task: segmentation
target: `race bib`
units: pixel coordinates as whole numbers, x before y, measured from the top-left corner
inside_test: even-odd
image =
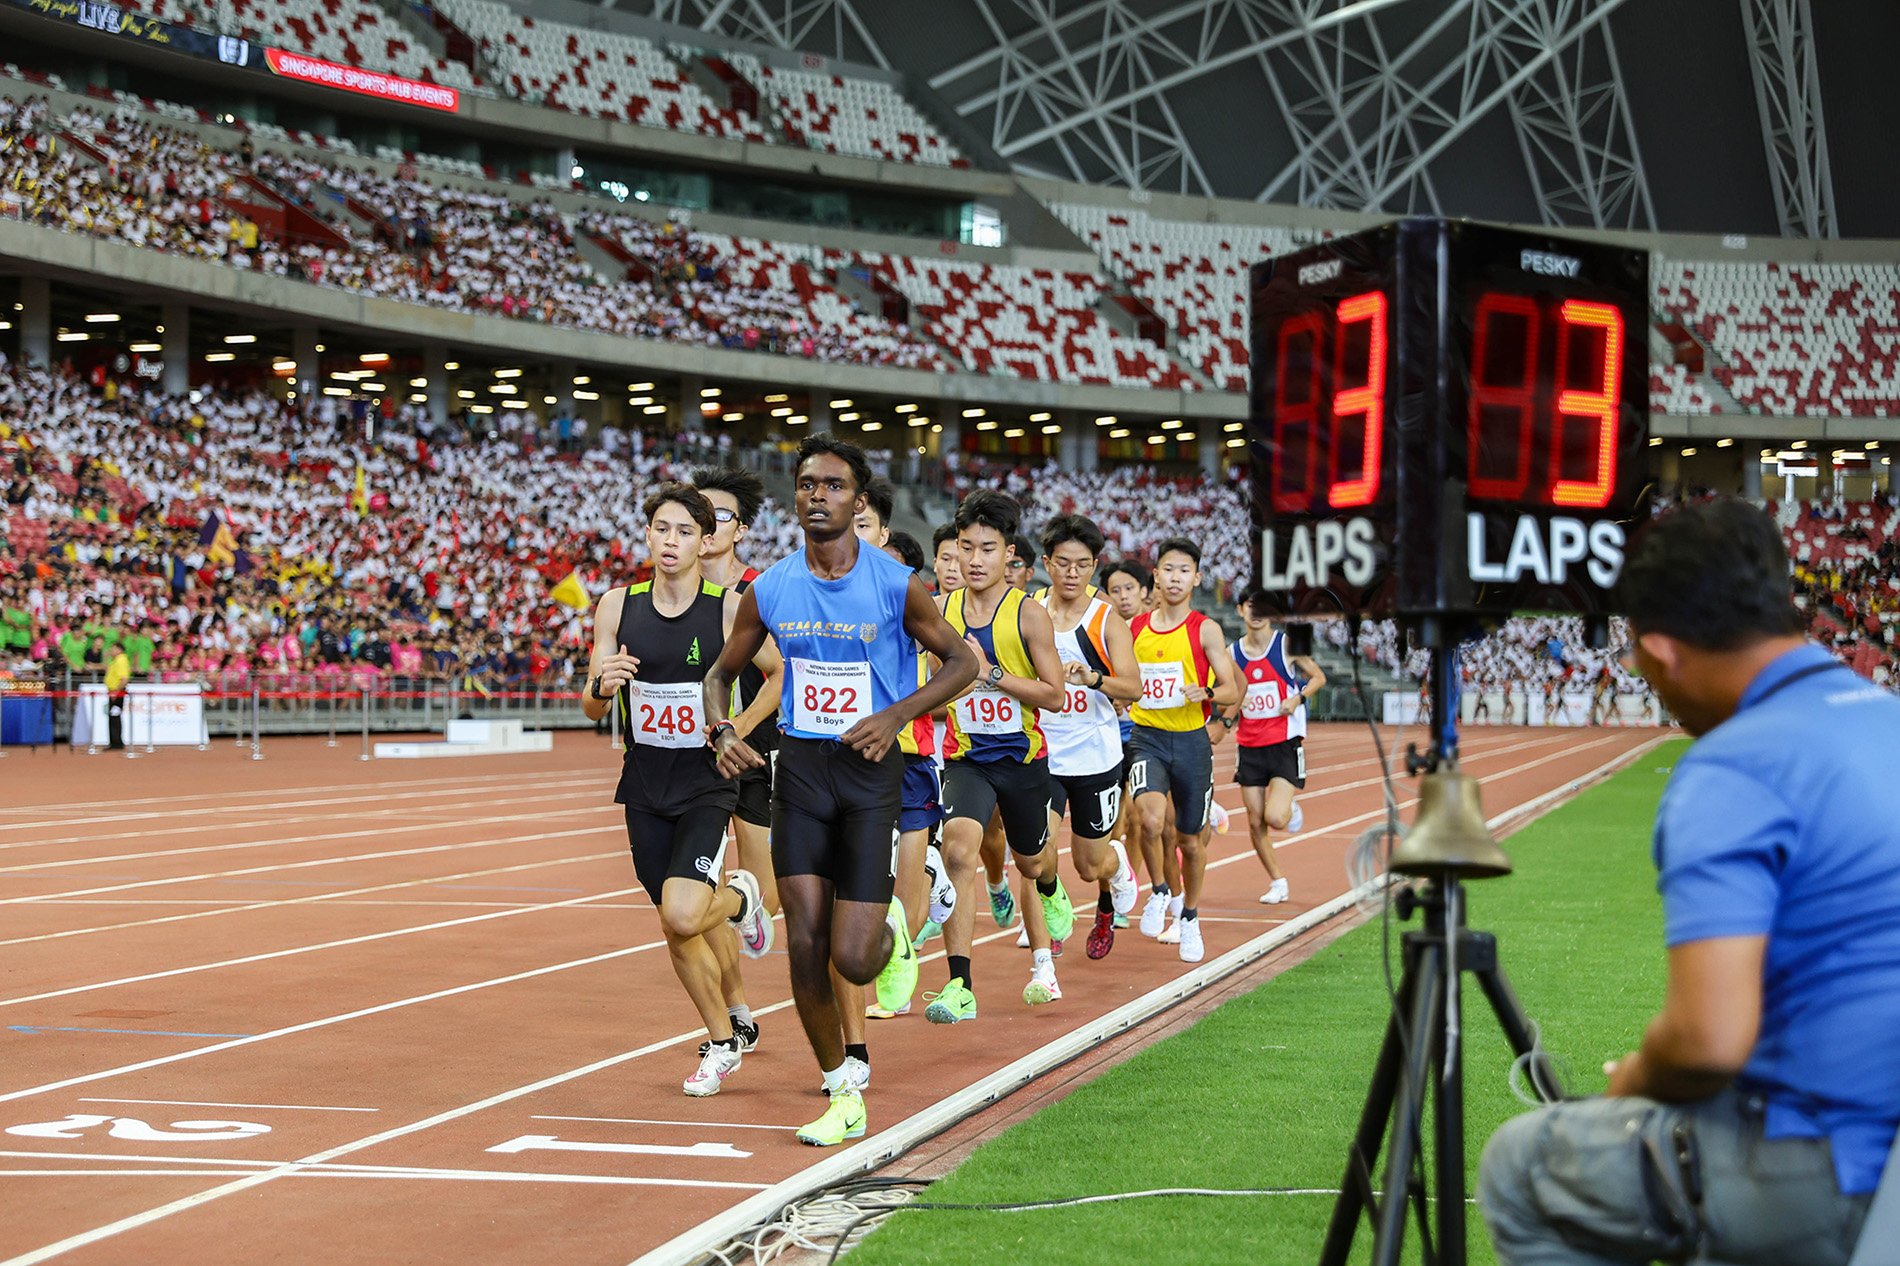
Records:
[[[838,663],[793,658],[790,662],[793,691],[792,729],[799,732],[830,737],[840,737],[872,712],[872,676],[870,664],[865,662]]]
[[[1247,718],[1270,718],[1277,715],[1281,701],[1280,682],[1257,682],[1248,684],[1243,703],[1243,716]]]
[[[1017,701],[1009,695],[990,687],[982,687],[958,700],[956,705],[959,730],[967,734],[1000,735],[1022,732],[1021,715]]]
[[[1185,692],[1186,684],[1184,672],[1179,662],[1162,663],[1141,663],[1140,668],[1142,683],[1142,696],[1138,705],[1149,710],[1166,710],[1181,707],[1187,702]]]
[[[631,702],[631,739],[639,745],[673,749],[695,748],[705,745],[703,699],[700,684],[692,682],[670,683],[646,683],[634,681]]]

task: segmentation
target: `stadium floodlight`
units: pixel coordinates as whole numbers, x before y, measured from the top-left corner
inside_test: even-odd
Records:
[[[1234,438],[1226,441],[1226,447],[1230,448],[1245,447],[1247,441],[1243,438]]]
[[[844,398],[839,399],[834,399],[829,401],[829,407],[836,409],[843,409],[852,407],[854,403],[853,399]]]
[[[428,384],[427,377],[415,377],[410,380],[409,385],[416,388],[426,388]]]
[[[917,411],[919,406],[914,403],[901,403],[894,406],[894,412],[901,413],[913,413]]]
[[[496,369],[493,376],[498,380],[518,378],[522,375],[523,370],[516,368],[510,368],[506,369]]]
[[[461,366],[459,361],[449,361],[444,364],[443,368],[447,371],[452,371],[459,370]],[[320,351],[324,350],[320,344],[316,350]]]
[[[1095,418],[1095,424],[1099,426],[1113,426],[1120,420],[1114,415],[1103,415]]]
[[[591,385],[591,377],[587,375],[577,375],[572,378],[573,385],[580,386]]]
[[[880,431],[882,427],[882,423],[877,421],[868,421],[863,423],[861,429],[866,432],[873,432]]]
[[[1131,433],[1128,428],[1117,428],[1109,431],[1108,436],[1111,440],[1116,439],[1124,439],[1129,437]]]
[[[274,372],[284,374],[294,374],[296,370],[296,362],[286,358],[273,359],[272,368]]]
[[[129,346],[130,351],[141,354],[161,353],[163,349],[163,344],[148,341],[134,343]]]
[[[1239,421],[1227,423],[1223,427],[1223,432],[1229,434],[1244,431],[1246,423]]]
[[[854,421],[858,420],[861,416],[857,411],[847,411],[836,414],[836,420],[843,422]]]
[[[1686,457],[1692,456],[1696,454],[1698,450],[1695,446],[1685,446],[1681,451],[1681,456]]]
[[[487,389],[490,394],[511,395],[517,390],[513,385],[504,383],[491,384]]]
[[[921,415],[916,415],[910,419],[908,425],[912,428],[920,428],[931,425],[931,418]]]
[[[1716,445],[1719,448],[1728,448],[1733,446],[1734,442],[1732,438],[1725,437],[1717,440]]]
[[[1807,440],[1797,440],[1792,443],[1791,447],[1796,450],[1804,450],[1807,446]]]
[[[985,420],[978,423],[976,429],[981,432],[986,431],[992,431],[998,428],[999,423],[994,420]]]
[[[1652,436],[1649,440],[1649,446],[1654,447],[1660,446],[1663,442],[1663,438],[1659,436]]]
[[[1161,424],[1162,429],[1174,429],[1179,428],[1184,424],[1182,419],[1177,418],[1163,421]]]
[[[503,407],[510,409],[527,409],[529,406],[529,401],[517,399],[515,400],[508,400],[503,402]]]
[[[224,336],[223,341],[228,345],[241,345],[252,344],[256,342],[256,334],[241,333],[239,334],[231,334]]]
[[[543,397],[543,404],[551,406],[558,403],[558,397],[551,395],[547,395]]]
[[[1059,425],[1053,423],[1042,426],[1042,434],[1047,435],[1059,434],[1062,429]]]
[[[91,334],[81,331],[74,331],[62,330],[56,336],[56,340],[62,342],[70,342],[89,341]]]
[[[408,400],[412,403],[427,403],[428,397],[426,393],[417,392],[410,395]],[[294,393],[291,394],[294,399]]]
[[[780,406],[771,410],[771,416],[777,418],[788,417],[793,414],[793,410],[788,406]]]
[[[1022,438],[1025,434],[1024,428],[1018,427],[1008,428],[1004,433],[1004,437],[1009,439]]]
[[[1197,433],[1193,431],[1182,431],[1175,434],[1176,441],[1182,443],[1191,442],[1197,439]]]
[[[493,406],[484,404],[471,406],[470,412],[483,415],[488,415],[494,412]]]
[[[0,330],[10,330],[14,327],[12,321],[8,320],[0,320]]]
[[[643,413],[650,416],[664,414],[667,406],[659,404],[647,405],[643,410]]]
[[[654,399],[650,396],[637,396],[630,398],[628,402],[630,406],[642,406],[652,404]]]
[[[783,403],[789,401],[789,396],[784,393],[774,393],[764,397],[765,403]]]
[[[703,398],[719,398],[723,393],[722,388],[714,386],[701,388],[699,395]]]
[[[738,422],[743,420],[744,416],[743,412],[737,411],[726,413],[722,415],[722,420],[726,422]]]
[[[577,391],[573,392],[573,396],[576,400],[593,401],[598,401],[600,398],[600,393],[589,390],[587,391]]]
[[[652,391],[656,385],[652,382],[641,382],[637,383],[629,383],[628,388],[629,393],[636,393]]]
[[[981,407],[967,408],[962,410],[962,416],[966,418],[979,418],[985,415],[987,410]]]
[[[322,389],[325,396],[342,397],[346,397],[354,393],[350,388],[330,387],[326,387]],[[481,411],[486,406],[478,406],[476,411]]]
[[[212,352],[206,354],[204,358],[207,362],[227,362],[235,360],[235,354],[230,352]]]
[[[1149,445],[1159,445],[1165,443],[1170,437],[1164,433],[1157,433],[1148,436],[1145,442]]]
[[[933,424],[930,429],[932,434],[941,434],[942,430],[942,424]],[[1883,464],[1885,464],[1884,459],[1883,460]]]
[[[1864,445],[1865,449],[1870,451],[1878,449],[1880,446],[1880,441],[1867,441]]]
[[[800,425],[808,423],[809,419],[807,415],[794,415],[786,419],[788,425]]]
[[[84,318],[85,322],[97,324],[118,323],[121,319],[120,314],[107,312],[87,314]]]
[[[476,393],[471,390],[462,389],[457,391],[457,398],[465,400],[471,400],[476,397]]]
[[[1053,417],[1051,413],[1044,411],[1029,414],[1029,421],[1035,423],[1043,423],[1052,421]]]

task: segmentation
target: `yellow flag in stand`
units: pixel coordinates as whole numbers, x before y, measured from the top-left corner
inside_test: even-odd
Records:
[[[585,609],[589,604],[588,595],[578,576],[578,572],[572,572],[549,591],[552,600],[577,610]]]
[[[368,514],[368,496],[366,470],[360,462],[356,465],[354,492],[350,500],[351,507],[359,517]]]

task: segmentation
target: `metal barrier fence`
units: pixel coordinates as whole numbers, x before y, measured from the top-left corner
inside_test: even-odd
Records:
[[[167,676],[166,681],[201,685],[206,736],[211,740],[232,739],[246,745],[259,735],[325,734],[332,744],[372,733],[441,733],[450,719],[519,720],[527,730],[597,728],[582,711],[580,682],[524,682],[476,689],[461,679],[340,674],[325,676],[295,674],[223,674],[191,678]],[[71,744],[82,687],[102,685],[101,674],[67,672],[34,697],[49,700],[54,743]],[[124,740],[130,745],[143,736],[127,733]]]

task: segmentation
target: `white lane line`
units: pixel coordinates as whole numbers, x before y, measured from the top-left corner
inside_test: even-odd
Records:
[[[38,874],[59,869],[191,856],[201,854],[257,848],[275,848],[298,844],[328,842],[497,825],[603,813],[599,805],[590,805],[532,813],[498,814],[398,826],[382,824],[355,830],[252,839],[220,844],[24,863],[0,867],[0,874],[23,872]],[[14,900],[35,900],[31,897]]]
[[[82,1098],[78,1102],[180,1106],[193,1106],[254,1109],[361,1113],[374,1113],[381,1110],[376,1108],[302,1105],[239,1103],[142,1099],[100,1098]]]
[[[166,1177],[197,1176],[227,1178],[236,1170],[258,1173],[281,1167],[291,1167],[288,1177],[417,1179],[691,1187],[762,1191],[768,1184],[747,1182],[509,1171],[260,1160],[245,1160],[90,1153],[0,1151],[0,1158],[102,1161],[120,1163],[179,1166],[173,1169],[132,1170],[103,1168],[56,1171],[0,1168],[0,1179],[22,1176],[161,1176]]]
[[[342,900],[360,895],[416,887],[424,887],[472,878],[489,877],[579,862],[609,860],[626,856],[623,851],[591,853],[404,881],[297,897],[224,905],[218,908],[120,923],[46,933],[0,941],[0,947],[179,922],[220,915]],[[651,902],[642,895],[632,908],[652,908]],[[47,905],[80,904],[76,901],[49,901]],[[157,904],[143,901],[125,904]]]
[[[184,801],[210,799],[214,803],[200,808],[173,808],[148,814],[106,814],[91,818],[60,820],[80,824],[186,814],[211,814],[246,811],[244,806],[232,806],[229,801],[262,797],[281,797],[309,793],[352,792],[356,795],[339,797],[326,803],[368,802],[417,794],[416,788],[451,787],[449,791],[420,793],[429,795],[452,794],[454,789],[478,791],[494,783],[494,775],[453,777],[373,783],[356,782],[289,788],[274,788],[244,791],[210,791],[169,796],[147,797],[111,802],[111,808],[143,804],[176,805]],[[70,803],[10,808],[0,813],[41,812],[56,816],[71,812]],[[570,769],[550,772],[547,777],[583,780],[585,771]],[[49,825],[44,822],[0,824],[0,830],[27,830]],[[535,780],[540,775],[522,775],[523,781]],[[611,775],[601,774],[601,781],[611,781]]]
[[[134,984],[289,957],[524,915],[641,891],[635,887],[520,908],[486,913],[329,941],[120,978],[0,1000],[0,1008]]]
[[[89,833],[0,844],[0,852],[65,845],[100,843],[125,839],[145,839],[172,834],[201,835],[209,831],[227,832],[263,828],[270,830],[300,823],[367,820],[385,820],[392,817],[423,817],[449,825],[460,819],[444,816],[459,806],[447,805],[415,808],[353,809],[329,813],[289,814],[273,811],[267,816],[235,821],[199,822],[170,827],[144,826],[134,830],[109,833]],[[594,780],[554,785],[547,791],[538,786],[532,794],[502,799],[483,797],[481,807],[539,803],[572,803],[576,796],[558,787],[606,786]],[[102,856],[16,866],[7,869],[41,869],[56,865],[74,865],[116,859]],[[244,843],[271,844],[285,841],[268,837]],[[171,819],[172,814],[151,815]]]
[[[795,1132],[799,1127],[781,1125],[683,1121],[659,1119],[621,1118],[606,1118],[582,1116],[547,1115],[534,1115],[529,1119],[540,1121],[556,1121],[673,1126],[707,1130],[728,1129],[742,1129]]]
[[[422,856],[467,849],[593,835],[610,832],[624,835],[624,822],[611,825],[527,834],[517,834],[437,845],[362,854],[351,854],[221,871],[128,882],[91,888],[0,899],[0,905],[34,904],[50,900],[104,894],[211,880],[221,880],[284,871],[300,870],[370,861]]]

